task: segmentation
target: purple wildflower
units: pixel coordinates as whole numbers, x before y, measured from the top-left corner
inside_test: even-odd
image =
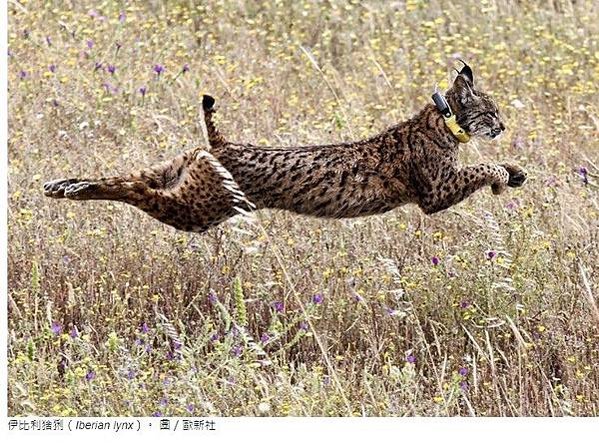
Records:
[[[284,311],[284,302],[280,301],[277,301],[273,303],[273,306],[276,312],[280,313]]]
[[[19,76],[20,80],[23,80],[27,78],[28,74],[26,71],[22,70],[19,72]]]
[[[45,36],[46,42],[48,46],[52,46],[52,41],[50,36],[46,36],[46,38]]]
[[[261,344],[265,344],[269,342],[270,341],[270,337],[268,333],[266,333],[266,332],[262,334],[260,340],[263,343]]]
[[[193,413],[195,408],[193,404],[188,404],[186,407],[187,413],[188,411],[191,415]]]
[[[168,401],[166,397],[163,397],[160,401],[159,403],[160,407],[166,407],[168,405]]]
[[[140,332],[144,334],[147,334],[150,330],[150,329],[145,321],[140,327]]]
[[[121,24],[125,23],[126,19],[126,16],[124,12],[120,12],[119,17],[119,21]]]
[[[469,387],[469,385],[467,381],[461,381],[459,384],[460,388],[464,391],[467,391]]]
[[[153,415],[151,416],[156,417],[161,417],[163,414],[159,411],[157,411],[151,414]]]
[[[545,182],[545,185],[549,187],[554,187],[556,186],[558,182],[558,178],[554,175],[552,175],[548,177]]]
[[[312,297],[312,301],[313,303],[318,305],[323,303],[324,298],[323,294],[319,293],[317,294],[316,294]]]
[[[588,177],[588,170],[586,167],[582,166],[581,165],[578,169],[578,172],[582,180],[585,185],[588,185],[589,182]]]
[[[71,329],[69,334],[72,339],[77,338],[79,335],[77,328],[74,325]]]
[[[463,377],[467,376],[469,372],[467,367],[460,367],[458,371],[459,375]]]
[[[96,372],[90,369],[85,376],[86,381],[91,381],[95,379],[96,377]]]
[[[147,92],[147,87],[145,86],[143,86],[138,89],[139,93],[143,96],[141,97],[145,97],[145,96]]]
[[[525,141],[522,137],[518,135],[513,139],[511,144],[514,149],[521,150],[523,149],[525,145]]]
[[[462,309],[466,309],[470,306],[470,302],[466,300],[462,300],[459,305],[460,308]]]
[[[364,300],[362,296],[356,293],[353,296],[355,302],[359,302],[358,303],[363,301]]]
[[[492,250],[488,250],[486,253],[486,258],[489,260],[493,260],[497,255],[496,251]]]
[[[157,65],[154,65],[153,70],[157,75],[159,77],[164,72],[165,68],[165,67],[159,64],[155,64]]]
[[[126,375],[127,379],[131,380],[136,377],[136,373],[133,369],[129,369],[129,370]]]
[[[406,357],[406,359],[407,363],[414,364],[415,364],[416,361],[416,357],[412,354],[411,354]]]
[[[114,65],[110,64],[107,67],[107,71],[112,75],[114,75],[116,71],[116,67]]]
[[[54,335],[58,335],[60,334],[62,330],[62,326],[57,322],[53,322],[50,329],[51,329],[52,333],[56,334]]]
[[[516,201],[512,200],[506,204],[506,207],[507,209],[512,211],[518,208],[518,203]]]
[[[189,69],[189,64],[187,63],[183,65],[182,72],[184,73],[189,72],[190,68]]]
[[[237,345],[233,347],[231,351],[232,355],[236,357],[240,357],[242,353],[242,351],[241,346]]]
[[[300,330],[307,332],[309,329],[309,324],[307,322],[303,321],[300,324]]]
[[[86,42],[87,47],[88,49],[92,49],[94,45],[94,44],[93,40],[89,39]]]
[[[220,338],[220,334],[216,333],[215,333],[210,337],[210,341],[215,342],[213,341],[218,341]]]
[[[103,66],[102,62],[95,62],[94,68],[94,72],[99,70],[102,69]]]
[[[431,259],[431,264],[432,262],[433,266],[435,266],[439,265],[440,261],[440,260],[437,256],[433,256]]]
[[[57,68],[55,64],[51,64],[49,67],[49,71],[53,73],[55,73]]]

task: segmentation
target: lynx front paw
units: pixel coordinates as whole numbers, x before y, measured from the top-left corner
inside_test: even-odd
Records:
[[[507,186],[512,187],[519,187],[523,185],[527,179],[527,174],[525,170],[518,166],[509,164],[503,164],[502,166],[508,171],[509,177],[508,181]]]

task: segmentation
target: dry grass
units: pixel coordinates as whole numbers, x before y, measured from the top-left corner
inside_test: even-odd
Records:
[[[276,1],[263,3],[223,0],[195,6],[193,1],[138,2],[121,10],[118,3],[73,2],[72,10],[53,2],[9,2],[9,414],[70,415],[470,415],[597,415],[599,411],[598,223],[599,45],[596,1],[521,2],[508,0],[429,2]],[[235,140],[274,144],[322,143],[368,136],[406,117],[427,103],[434,83],[447,80],[453,55],[468,59],[482,88],[495,94],[510,129],[499,143],[473,142],[463,147],[463,162],[508,159],[526,166],[531,178],[525,187],[494,198],[487,189],[450,210],[429,218],[412,206],[385,215],[348,221],[322,220],[264,211],[252,225],[240,217],[202,236],[177,232],[124,205],[96,202],[82,203],[44,199],[41,182],[64,176],[100,176],[147,165],[205,141],[199,108],[201,94],[208,91],[220,100],[220,124]],[[158,63],[166,68],[160,76],[152,69]]]

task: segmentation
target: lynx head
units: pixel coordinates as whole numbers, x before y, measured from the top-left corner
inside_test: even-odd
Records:
[[[451,88],[447,93],[447,97],[451,100],[452,109],[456,116],[457,122],[465,131],[474,136],[481,136],[490,139],[495,139],[505,130],[505,126],[499,114],[497,106],[492,98],[487,94],[476,89],[474,85],[473,74],[471,68],[464,62],[464,66],[458,73]]]

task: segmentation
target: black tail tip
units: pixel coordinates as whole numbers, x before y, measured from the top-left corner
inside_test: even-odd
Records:
[[[215,103],[215,99],[212,96],[208,95],[203,95],[202,105],[204,111],[212,111]]]

